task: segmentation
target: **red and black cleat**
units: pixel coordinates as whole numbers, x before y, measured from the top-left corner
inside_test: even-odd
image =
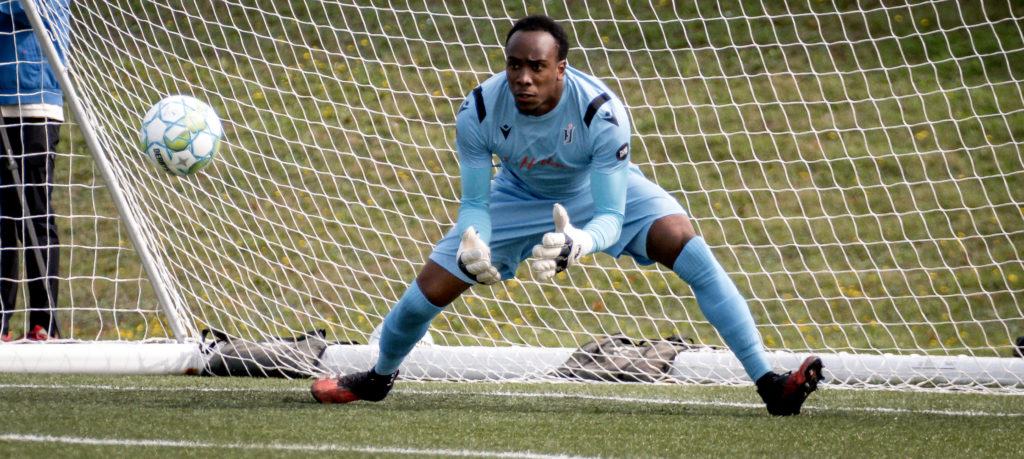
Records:
[[[781,375],[771,372],[760,378],[756,383],[758,393],[764,401],[770,414],[777,416],[800,415],[801,406],[810,394],[817,389],[817,385],[822,379],[822,370],[823,366],[819,357],[812,356],[805,359],[796,372],[788,372]]]
[[[311,387],[312,396],[320,403],[347,403],[360,400],[376,402],[384,399],[391,390],[398,375],[398,371],[389,375],[380,375],[370,371],[356,373],[337,378],[325,378],[317,380]]]
[[[24,338],[29,340],[36,341],[42,341],[49,340],[58,338],[54,335],[51,335],[43,326],[39,325],[35,325],[25,336]]]

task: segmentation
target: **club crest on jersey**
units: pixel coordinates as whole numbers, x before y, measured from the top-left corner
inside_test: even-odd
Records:
[[[504,124],[506,125],[503,125],[499,128],[505,139],[507,139],[508,136],[511,130],[511,126],[508,125],[508,124]]]
[[[563,144],[571,144],[573,140],[574,126],[570,123],[563,131]]]

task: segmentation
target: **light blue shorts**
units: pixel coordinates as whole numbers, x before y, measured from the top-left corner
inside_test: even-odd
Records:
[[[492,264],[497,268],[504,280],[513,278],[520,263],[531,256],[533,246],[539,243],[545,233],[554,231],[552,212],[554,203],[560,203],[565,207],[574,226],[581,227],[592,218],[594,209],[592,195],[588,192],[565,200],[543,199],[502,180],[492,181],[489,209],[492,223],[492,231],[490,243]],[[653,222],[664,216],[686,213],[681,205],[663,189],[646,178],[639,169],[633,166],[628,177],[626,206],[622,231],[618,241],[602,251],[615,257],[628,253],[638,264],[647,265],[655,263],[646,256],[646,234]],[[457,277],[470,284],[477,283],[462,273],[457,264],[456,256],[461,236],[453,227],[437,244],[430,256],[432,260]]]

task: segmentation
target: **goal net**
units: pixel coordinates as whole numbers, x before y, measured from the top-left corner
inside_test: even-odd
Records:
[[[460,195],[453,116],[468,93],[490,75],[504,70],[504,37],[515,18],[543,12],[559,20],[570,34],[569,64],[603,79],[623,100],[633,118],[633,162],[680,202],[747,300],[766,347],[782,370],[791,355],[821,354],[834,385],[1021,391],[1024,383],[1014,340],[1024,334],[1024,155],[1024,7],[1014,2],[903,1],[709,2],[648,1],[544,2],[302,1],[268,2],[165,0],[134,2],[79,0],[72,4],[70,73],[127,207],[156,266],[148,274],[76,125],[65,126],[54,193],[61,232],[62,267],[58,317],[67,340],[97,342],[195,341],[204,328],[251,340],[325,330],[328,340],[364,343],[419,270],[434,244],[454,223]],[[471,289],[431,324],[432,345],[414,350],[411,377],[459,379],[539,376],[544,367],[524,363],[551,349],[556,363],[573,349],[603,336],[621,334],[638,340],[686,336],[699,344],[721,346],[721,338],[700,313],[689,287],[667,269],[596,254],[550,282],[535,282],[524,265],[515,280]],[[139,121],[151,104],[168,94],[188,94],[210,103],[223,119],[226,140],[212,165],[195,176],[177,179],[145,163],[138,142]],[[675,379],[745,383],[745,377],[728,352],[694,352],[689,364],[676,363]],[[373,346],[329,347],[330,371],[369,368]],[[172,334],[165,307],[176,310],[183,336]],[[157,276],[168,293],[163,308],[150,282]],[[472,359],[510,367],[479,370]],[[14,316],[15,329],[26,320],[21,306]]]

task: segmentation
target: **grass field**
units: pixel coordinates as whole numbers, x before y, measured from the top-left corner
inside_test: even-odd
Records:
[[[570,64],[604,78],[628,107],[636,130],[631,160],[682,203],[747,298],[769,350],[830,352],[1007,356],[1014,338],[1024,334],[1024,205],[1024,43],[1019,2],[924,2],[897,5],[863,0],[674,2],[464,2],[408,1],[336,2],[280,1],[263,10],[242,2],[81,0],[73,3],[78,41],[76,74],[131,203],[181,296],[189,324],[256,338],[326,328],[330,338],[364,341],[413,276],[457,211],[458,167],[454,150],[453,115],[469,91],[503,66],[501,39],[512,18],[543,10],[566,23],[571,35]],[[9,422],[0,430],[0,456],[106,457],[115,456],[577,456],[592,457],[769,456],[1024,457],[1024,396],[825,389],[813,395],[801,417],[769,418],[751,387],[403,382],[383,404],[317,405],[308,394],[309,381],[226,378],[0,374],[0,403]],[[646,338],[688,334],[706,344],[720,344],[684,283],[666,271],[596,255],[570,277],[543,284],[526,276],[491,288],[476,288],[433,322],[439,344],[576,346],[596,336],[617,333]],[[94,163],[74,127],[65,130],[55,199],[63,243],[60,319],[67,337],[87,341],[168,337],[167,324]],[[169,93],[190,93],[210,102],[225,120],[226,146],[209,170],[188,180],[156,173],[138,157],[137,121],[153,101]]]
[[[834,390],[825,389],[813,394],[800,417],[770,418],[751,387],[547,384],[464,384],[399,382],[390,397],[378,404],[362,402],[341,406],[317,405],[308,393],[310,381],[236,378],[166,377],[120,377],[4,374],[0,376],[0,403],[8,420],[0,431],[0,455],[7,457],[263,457],[298,456],[393,457],[403,456],[538,457],[567,456],[602,457],[734,457],[738,456],[813,457],[1020,457],[1024,452],[1020,423],[1024,416],[1024,401],[1021,397],[969,394]]]

